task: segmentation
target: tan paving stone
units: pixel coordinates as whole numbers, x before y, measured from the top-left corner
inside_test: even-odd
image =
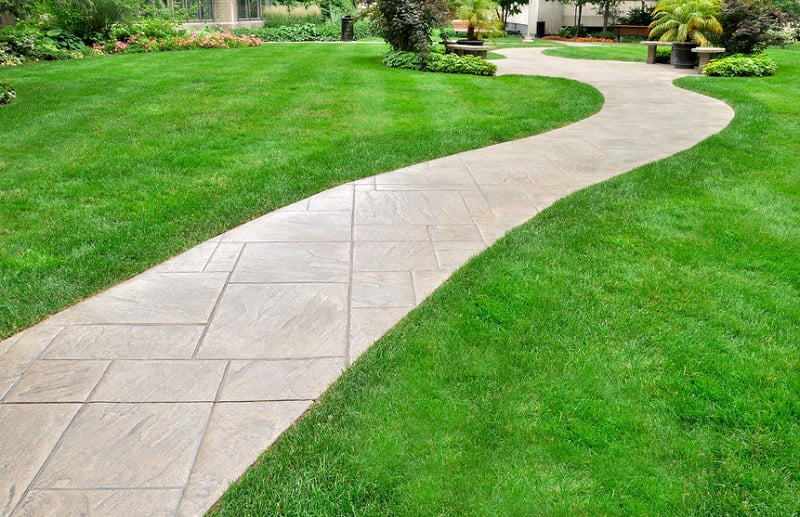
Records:
[[[486,247],[482,241],[478,242],[474,241],[443,241],[433,243],[440,269],[451,271],[457,269],[467,262],[472,257],[483,251]]]
[[[414,306],[414,295],[411,274],[408,270],[400,272],[354,272],[351,287],[351,307],[357,308],[380,307],[405,307],[410,308]]]
[[[344,354],[347,322],[347,286],[342,284],[278,284],[272,285],[243,284],[229,286],[199,350],[199,358],[251,359],[306,358],[339,356]]]
[[[484,242],[477,226],[471,222],[470,224],[460,225],[433,225],[428,228],[431,240],[435,242],[456,241],[471,241],[480,243]]]
[[[67,327],[57,335],[42,357],[48,359],[190,359],[203,332],[203,325],[79,325]]]
[[[409,311],[404,308],[352,308],[351,313],[351,320],[349,338],[349,362],[353,362],[359,357],[377,340],[405,316]]]
[[[215,405],[206,435],[196,461],[178,512],[182,516],[196,516],[205,514],[209,507],[214,504],[228,486],[239,477],[277,437],[308,409],[311,401],[288,401],[282,402],[220,403]]]
[[[177,509],[181,494],[181,489],[147,489],[143,490],[31,490],[12,516],[17,517],[53,517],[76,516],[106,517],[166,517],[174,515]]]
[[[345,358],[324,358],[322,359],[258,361],[232,361],[219,395],[219,400],[224,402],[235,401],[311,400],[320,396],[328,386],[338,378],[345,366]]]
[[[52,317],[48,322],[64,324],[99,323],[206,323],[227,278],[226,273],[161,273],[147,272],[82,302]]]
[[[108,366],[108,361],[66,360],[45,360],[34,363],[25,375],[16,385],[6,398],[6,402],[12,403],[51,402],[84,402],[101,377]]]
[[[83,406],[33,486],[40,489],[179,488],[186,484],[197,451],[212,407],[211,403],[194,404],[178,403],[174,404],[92,404]]]
[[[401,242],[355,242],[353,249],[353,271],[367,271],[432,270],[439,269],[431,242],[413,241],[403,241]]]
[[[0,409],[0,472],[0,515],[8,515],[14,508],[68,425],[81,406],[77,404],[1,404]]]
[[[374,192],[357,192],[354,218],[355,224],[373,224],[406,225],[463,224],[469,221],[469,213],[459,192],[413,191],[376,191]]]
[[[2,400],[27,370],[44,351],[56,336],[62,331],[62,327],[55,326],[39,325],[26,330],[3,342],[3,346],[0,350],[0,400]]]
[[[416,303],[418,305],[432,293],[436,289],[450,277],[453,271],[445,270],[440,270],[436,271],[416,271],[412,272],[412,276],[415,293]]]
[[[385,242],[398,241],[429,241],[430,237],[428,233],[427,226],[423,224],[418,225],[396,224],[398,225],[384,224],[370,224],[358,225],[354,225],[354,241],[361,241]]]
[[[304,243],[253,243],[246,245],[236,269],[231,276],[231,282],[261,283],[312,282],[348,282],[350,273],[350,243],[332,242],[308,242]]]
[[[161,272],[202,272],[217,248],[218,244],[214,242],[206,242],[200,244],[177,256],[153,268],[152,271]]]
[[[137,361],[121,360],[112,362],[90,399],[95,402],[213,402],[220,386],[227,363],[226,361],[212,360],[200,361],[173,360]]]
[[[244,246],[244,243],[219,243],[216,249],[203,270],[209,272],[228,272],[232,271]]]
[[[275,212],[245,224],[223,235],[223,242],[302,242],[325,241],[349,241],[351,234],[351,216],[349,212],[335,211]]]

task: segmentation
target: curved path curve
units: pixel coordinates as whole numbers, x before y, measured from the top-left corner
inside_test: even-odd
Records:
[[[574,191],[691,146],[728,125],[734,112],[721,102],[674,87],[670,82],[681,74],[668,67],[641,64],[569,60],[543,56],[539,49],[509,49],[498,63],[500,72],[568,77],[591,84],[605,95],[605,107],[591,118],[548,133],[451,156],[344,185],[251,221],[109,290],[76,305],[0,343],[0,515],[78,514],[140,515],[201,515],[276,437],[292,424],[347,366],[469,258],[554,201]]]

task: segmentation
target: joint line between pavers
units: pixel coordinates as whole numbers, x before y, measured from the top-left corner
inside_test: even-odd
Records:
[[[196,450],[185,482],[181,490],[176,512],[180,511],[180,509],[197,463],[200,454],[203,447],[218,400],[220,395],[221,389],[228,374],[231,362],[229,359],[226,363],[225,369],[222,375],[217,388],[214,399],[205,424]]]
[[[62,326],[47,342],[40,353],[36,357],[20,375],[8,389],[6,393],[0,398],[0,403],[5,403],[5,401],[19,383],[28,373],[35,363],[41,360],[55,339],[65,330],[66,326]],[[12,346],[14,346],[19,342],[19,338],[18,338]]]
[[[233,274],[237,268],[247,244],[245,243],[240,249],[233,266],[228,274],[225,282],[214,304],[214,306],[204,326],[202,333],[192,354],[192,359],[197,359],[201,347],[207,335],[210,326],[217,312],[223,297],[226,292],[229,285],[230,285]]]
[[[46,459],[39,468],[29,484],[21,494],[17,503],[10,513],[13,514],[18,510],[32,488],[40,478],[45,469],[51,461],[55,453],[59,448],[63,442],[65,436],[83,410],[88,405],[84,402],[75,413],[69,423],[64,429],[55,444],[50,451]]]
[[[200,271],[202,272],[206,272],[206,269],[219,248],[221,243],[221,239],[220,241],[217,241],[214,250],[209,255]]]

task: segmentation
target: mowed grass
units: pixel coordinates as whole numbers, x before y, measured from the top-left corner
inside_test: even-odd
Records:
[[[778,76],[760,79],[683,78],[678,84],[722,99],[736,107],[736,117],[728,128],[689,150],[572,195],[549,208],[474,259],[366,353],[223,497],[213,515],[793,515],[800,509],[800,148],[800,49],[771,51],[781,66]]]
[[[249,49],[181,52],[122,56],[0,69],[0,79],[14,84],[19,100],[0,109],[0,337],[7,336],[58,310],[238,224],[343,182],[437,157],[541,132],[585,117],[599,109],[603,99],[595,89],[569,81],[526,77],[484,78],[391,70],[381,65],[385,45],[334,45],[278,44]]]
[[[567,58],[602,60],[610,60],[640,62],[646,62],[647,48],[639,43],[594,43],[589,46],[562,46],[558,48],[546,49],[543,53],[551,56]]]

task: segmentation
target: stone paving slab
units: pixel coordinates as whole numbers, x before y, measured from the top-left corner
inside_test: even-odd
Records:
[[[0,515],[202,515],[237,477],[334,382],[345,368],[475,254],[561,197],[643,164],[682,151],[725,127],[734,113],[724,103],[672,86],[671,81],[684,74],[666,66],[573,60],[543,56],[540,49],[506,49],[506,59],[497,62],[500,73],[548,75],[575,79],[596,86],[606,98],[603,109],[589,119],[540,135],[446,157],[342,185],[268,214],[197,246],[136,277],[80,303],[0,343]],[[686,127],[681,116],[663,117],[665,108],[699,122]]]

